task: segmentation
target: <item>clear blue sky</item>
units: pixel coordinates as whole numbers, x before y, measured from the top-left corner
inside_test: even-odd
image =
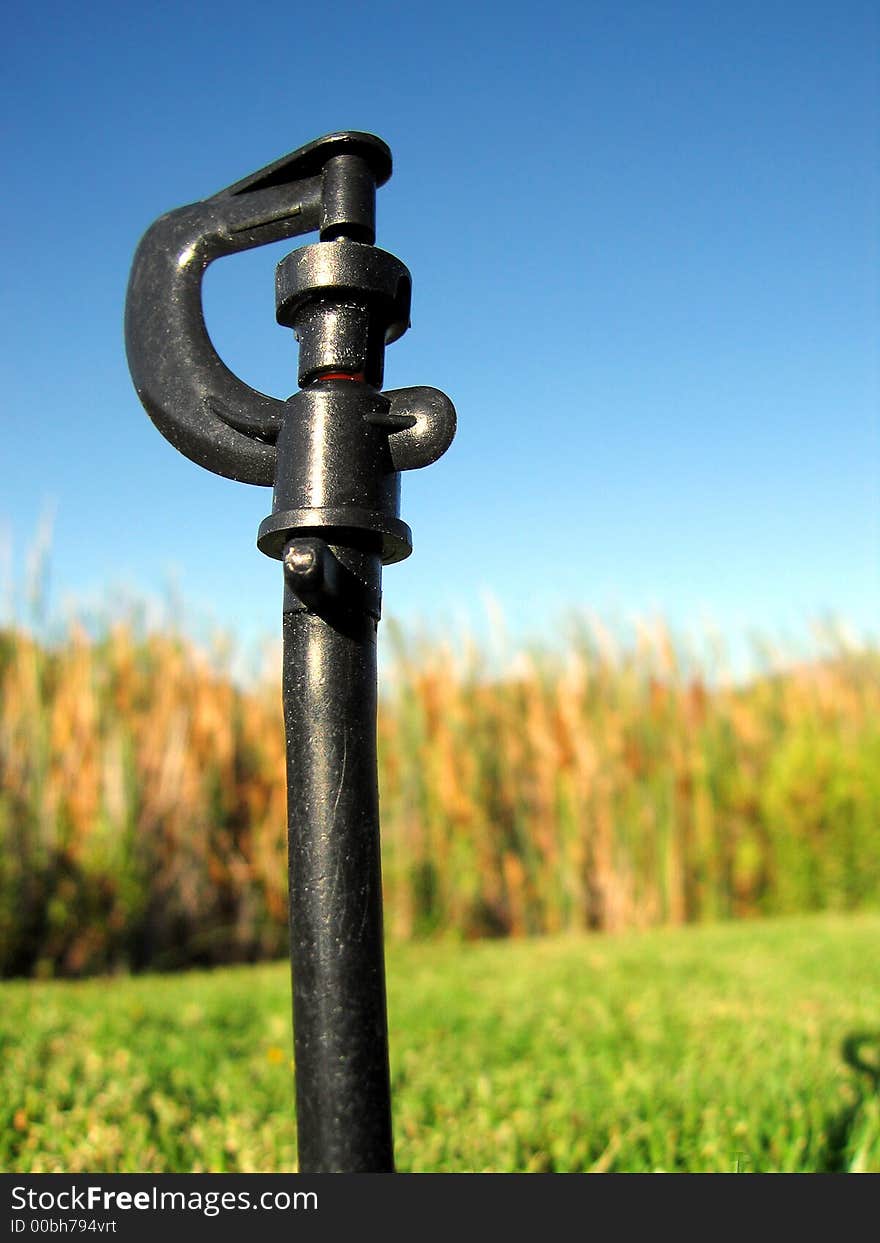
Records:
[[[19,567],[42,514],[55,507],[51,599],[95,601],[123,583],[136,595],[160,595],[172,576],[188,609],[250,639],[278,633],[279,567],[255,551],[256,526],[271,508],[270,492],[211,476],[176,453],[142,413],[128,377],[120,332],[126,279],[136,240],[157,214],[210,193],[320,134],[343,127],[374,131],[392,146],[396,173],[379,195],[379,242],[409,265],[414,277],[413,329],[387,352],[387,385],[434,384],[456,401],[460,434],[441,463],[404,478],[403,515],[415,532],[414,557],[385,573],[386,614],[447,624],[458,612],[479,618],[483,592],[497,598],[516,632],[540,633],[569,606],[636,614],[660,610],[681,626],[708,614],[725,630],[793,628],[829,609],[871,629],[878,610],[877,241],[878,36],[873,3],[804,3],[354,4],[21,4],[7,10],[2,86],[5,141],[2,469],[1,511]],[[208,324],[222,357],[252,385],[282,397],[295,389],[295,345],[274,320],[273,268],[291,243],[218,262],[205,280]]]

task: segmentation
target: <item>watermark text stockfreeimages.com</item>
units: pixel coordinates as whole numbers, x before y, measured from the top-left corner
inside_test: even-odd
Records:
[[[12,1188],[12,1209],[51,1212],[97,1211],[102,1212],[127,1211],[181,1211],[198,1212],[210,1218],[226,1211],[261,1210],[265,1211],[318,1210],[318,1197],[315,1191],[265,1191],[253,1196],[249,1191],[178,1191],[162,1190],[155,1186],[137,1191],[109,1190],[95,1184],[81,1188],[73,1184],[57,1192],[18,1185]]]

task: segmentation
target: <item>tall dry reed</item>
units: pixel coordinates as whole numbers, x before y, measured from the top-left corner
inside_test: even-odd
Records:
[[[819,660],[736,684],[692,660],[684,664],[663,628],[644,628],[635,643],[620,647],[598,626],[577,628],[562,651],[523,652],[494,674],[475,645],[395,639],[379,720],[387,927],[396,937],[510,935],[668,923],[878,903],[880,893],[880,654],[841,643]],[[278,685],[272,679],[247,692],[236,687],[226,666],[173,635],[139,634],[133,625],[117,624],[96,640],[74,626],[63,641],[48,648],[18,629],[0,633],[0,972],[11,974],[159,968],[278,955],[286,946],[285,799],[283,741]]]

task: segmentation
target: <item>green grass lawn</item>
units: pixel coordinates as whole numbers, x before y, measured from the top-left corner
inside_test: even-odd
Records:
[[[396,1145],[400,1170],[799,1171],[880,1170],[880,915],[820,917],[576,939],[391,947],[388,956]],[[5,983],[0,1021],[0,1169],[26,1171],[268,1171],[296,1169],[289,1033],[289,981],[284,964],[171,976],[101,979],[80,983]]]

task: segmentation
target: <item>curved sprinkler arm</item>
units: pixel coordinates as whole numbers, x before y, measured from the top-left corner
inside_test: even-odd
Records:
[[[160,431],[183,455],[217,473],[247,483],[272,486],[275,470],[275,440],[286,403],[251,388],[229,370],[216,353],[205,326],[201,294],[204,270],[216,258],[316,230],[321,213],[321,177],[317,176],[297,183],[235,193],[224,191],[210,199],[169,212],[150,227],[137,247],[127,293],[125,320],[125,339],[129,367],[141,402]]]

